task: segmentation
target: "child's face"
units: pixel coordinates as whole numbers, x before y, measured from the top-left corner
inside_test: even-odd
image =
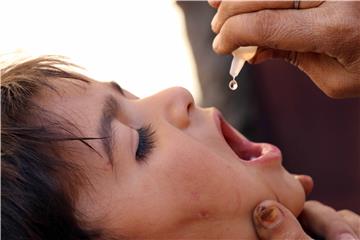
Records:
[[[76,208],[86,215],[85,220],[92,222],[93,226],[109,230],[117,234],[133,237],[174,238],[178,237],[189,238],[214,237],[256,238],[251,221],[252,211],[259,202],[266,199],[277,199],[297,215],[304,204],[304,192],[299,182],[281,166],[281,154],[277,148],[268,144],[257,144],[249,142],[238,133],[232,132],[216,109],[212,108],[203,109],[196,106],[190,93],[182,88],[171,88],[141,100],[128,92],[122,93],[109,83],[94,82],[81,84],[85,87],[79,89],[68,83],[61,83],[63,90],[61,96],[47,93],[40,100],[43,106],[73,122],[86,137],[99,137],[112,134],[112,142],[97,140],[88,141],[104,157],[100,156],[79,142],[66,142],[67,146],[72,148],[64,154],[68,160],[81,164],[91,183],[81,188]],[[153,149],[149,150],[146,135],[142,130],[139,150],[139,136],[137,129],[151,125],[153,132]],[[224,139],[224,134],[242,158],[258,158],[251,161],[245,161],[239,158]],[[106,151],[111,151],[112,165]],[[111,104],[104,103],[113,97]],[[107,114],[104,118],[104,108]]]

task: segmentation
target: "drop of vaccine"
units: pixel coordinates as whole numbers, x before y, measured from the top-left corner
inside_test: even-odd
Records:
[[[235,90],[238,88],[238,84],[236,80],[234,79],[232,79],[229,83],[229,88],[234,91]]]

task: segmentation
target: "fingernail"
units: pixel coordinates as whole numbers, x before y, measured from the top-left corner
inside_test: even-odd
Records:
[[[341,240],[356,240],[356,238],[352,235],[348,233],[344,233],[340,235],[338,239]]]
[[[274,206],[265,206],[261,205],[257,207],[256,212],[255,218],[258,224],[267,229],[271,229],[277,227],[283,219],[283,215],[278,207]]]

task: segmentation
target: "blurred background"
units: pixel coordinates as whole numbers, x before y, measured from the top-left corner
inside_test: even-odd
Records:
[[[291,172],[311,175],[315,182],[315,187],[309,198],[321,201],[337,209],[348,208],[360,214],[360,99],[333,100],[327,97],[301,71],[289,64],[279,60],[274,60],[258,65],[246,65],[238,78],[239,86],[238,91],[230,91],[227,86],[230,77],[228,73],[231,60],[231,56],[218,56],[212,50],[211,45],[214,35],[210,28],[210,23],[215,11],[204,1],[177,2],[168,0],[146,1],[126,1],[104,0],[100,1],[70,0],[55,1],[37,0],[28,1],[6,0],[1,3],[2,11],[0,19],[2,33],[0,41],[0,61],[11,60],[19,57],[36,56],[44,54],[60,54],[68,57],[74,62],[86,68],[90,76],[98,80],[109,81],[115,80],[123,87],[139,96],[144,97],[171,86],[183,86],[193,94],[197,103],[203,106],[216,106],[233,125],[251,140],[269,142],[276,145],[282,150],[284,159],[283,164]]]
[[[59,1],[37,0],[3,0],[0,5],[2,10],[0,16],[1,31],[0,50],[3,59],[50,54],[58,54],[68,57],[75,63],[84,67],[94,79],[106,81],[115,80],[124,88],[141,97],[157,92],[167,87],[182,86],[190,90],[198,99],[199,93],[195,66],[183,24],[182,10],[172,0],[139,1],[95,0],[63,0]]]

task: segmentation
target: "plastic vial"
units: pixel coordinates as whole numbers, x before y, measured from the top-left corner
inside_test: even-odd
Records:
[[[232,90],[236,90],[238,86],[237,82],[235,79],[239,74],[245,63],[247,61],[254,57],[254,54],[255,56],[257,50],[257,46],[248,46],[246,47],[240,47],[234,51],[232,52],[233,58],[231,65],[230,72],[229,72],[232,77],[232,79],[229,83],[229,88]]]

